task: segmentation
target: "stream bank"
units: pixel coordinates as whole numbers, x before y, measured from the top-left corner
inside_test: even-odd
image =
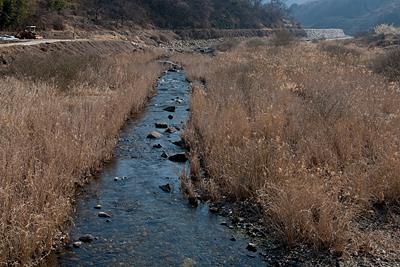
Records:
[[[225,219],[210,212],[207,204],[201,203],[194,209],[179,191],[179,176],[187,163],[169,161],[169,157],[186,151],[172,142],[180,141],[180,132],[189,114],[189,106],[190,88],[184,72],[175,69],[165,73],[160,79],[157,85],[157,94],[151,101],[143,116],[134,122],[129,122],[122,132],[115,153],[115,159],[106,165],[99,179],[87,186],[85,194],[78,200],[74,220],[74,226],[70,234],[72,242],[68,248],[58,256],[57,265],[66,266],[235,266],[258,266],[263,265],[262,257],[256,251],[252,252],[247,249],[249,241],[247,237],[227,227]],[[148,136],[153,131],[160,133],[155,136]],[[86,240],[81,238],[87,236]]]

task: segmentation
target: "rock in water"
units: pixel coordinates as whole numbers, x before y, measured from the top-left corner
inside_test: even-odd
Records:
[[[98,217],[105,218],[110,218],[113,217],[109,214],[105,212],[99,212],[98,215]]]
[[[74,248],[78,248],[82,245],[82,241],[77,241],[73,243],[73,246]]]
[[[187,161],[188,159],[185,153],[180,153],[173,155],[168,158],[171,161],[175,162],[179,162],[183,163]]]
[[[97,205],[93,208],[97,209],[101,209],[103,207],[101,205]]]
[[[209,211],[212,213],[218,213],[220,211],[218,207],[209,207]]]
[[[162,145],[160,144],[157,144],[153,145],[153,148],[162,148]]]
[[[150,132],[147,136],[147,138],[152,139],[158,139],[162,137],[162,134],[156,131],[154,131]]]
[[[155,127],[158,128],[164,129],[168,128],[168,124],[164,122],[159,122],[161,123],[155,123]]]
[[[166,152],[163,152],[161,155],[162,158],[168,158],[168,154],[167,156]]]
[[[178,140],[180,141],[176,141],[172,142],[173,144],[179,147],[184,148],[186,147],[185,142],[182,140]]]
[[[199,204],[198,201],[197,197],[193,196],[192,196],[188,197],[189,204],[193,207],[196,208],[198,205]]]
[[[168,119],[172,120],[174,118],[171,114],[170,116],[169,114]]]
[[[257,250],[257,246],[253,243],[248,243],[247,248],[246,246],[247,250],[254,252],[258,251]]]
[[[79,238],[80,241],[82,242],[89,243],[87,242],[91,242],[95,239],[94,238],[93,236],[89,234],[86,234],[80,237]]]
[[[161,189],[165,192],[169,193],[172,192],[172,187],[169,183],[164,185],[159,186],[160,188]]]
[[[175,106],[170,106],[165,108],[162,110],[169,112],[175,112],[176,108]]]
[[[167,133],[174,133],[178,131],[178,129],[174,127],[169,127],[164,131]]]

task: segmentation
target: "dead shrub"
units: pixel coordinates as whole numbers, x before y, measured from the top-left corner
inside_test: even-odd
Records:
[[[71,86],[76,86],[76,83],[86,79],[80,79],[81,73],[89,68],[95,69],[99,69],[99,65],[103,63],[100,57],[95,55],[70,55],[63,53],[51,53],[46,56],[32,55],[18,58],[0,72],[4,76],[15,77],[19,79],[32,81],[33,82],[37,82],[48,83],[56,87],[61,91],[68,91]]]
[[[287,46],[293,43],[295,39],[292,33],[285,29],[279,29],[281,30],[276,30],[273,35],[272,42],[273,45],[276,46]]]
[[[246,46],[250,48],[257,48],[262,47],[267,45],[267,43],[265,39],[257,38],[253,38],[251,39],[246,42]]]
[[[387,77],[391,80],[394,81],[400,81],[400,47],[390,49],[384,53],[385,54],[379,56],[372,61],[371,66],[374,71]]]
[[[355,61],[355,60],[360,58],[362,53],[358,50],[354,48],[347,47],[341,44],[339,44],[327,42],[328,43],[324,43],[320,44],[320,49],[325,52],[326,52],[330,55],[339,59],[340,60],[348,60]]]
[[[221,52],[226,52],[231,50],[237,47],[240,43],[240,41],[236,39],[232,38],[223,41],[215,45],[215,49]]]

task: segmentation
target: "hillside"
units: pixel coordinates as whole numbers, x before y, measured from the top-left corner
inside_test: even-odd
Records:
[[[0,0],[0,29],[11,29],[22,26],[28,23],[37,25],[41,28],[50,29],[62,29],[68,24],[79,27],[97,25],[108,28],[112,27],[135,26],[150,28],[154,27],[167,29],[198,28],[259,28],[273,26],[280,23],[281,19],[284,14],[283,7],[280,0],[276,0],[271,3],[264,3],[260,0],[229,0],[225,1],[213,0],[87,0],[38,0],[34,1],[24,0]]]
[[[378,24],[386,23],[400,25],[400,2],[397,0],[320,0],[298,5],[292,5],[290,9],[292,15],[306,27],[321,28],[343,28],[347,34],[354,34],[362,31],[366,31]]]

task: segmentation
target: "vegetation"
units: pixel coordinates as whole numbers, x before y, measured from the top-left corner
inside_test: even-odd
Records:
[[[29,1],[27,0],[0,0],[0,28],[5,28],[17,25],[21,23],[28,17],[29,13]]]
[[[300,21],[305,27],[322,28],[341,28],[348,34],[354,35],[359,32],[367,31],[371,29],[376,25],[384,23],[392,23],[396,25],[400,25],[400,16],[398,15],[400,11],[400,2],[396,0],[319,0],[317,1],[309,1],[302,5],[293,5],[290,10],[294,17]]]
[[[105,25],[116,22],[112,24],[122,26],[128,22],[145,26],[151,24],[161,28],[208,28],[212,27],[219,28],[258,28],[280,24],[282,17],[286,15],[285,7],[280,0],[274,0],[270,3],[264,3],[260,0],[229,0],[225,1],[215,0],[101,0],[38,0],[33,2],[26,0],[0,0],[1,13],[0,28],[12,28],[21,25],[27,21],[38,20],[45,15],[56,16],[52,12],[62,13],[62,11],[73,7],[75,14],[89,18],[95,23]]]
[[[192,158],[192,178],[199,178],[199,167],[203,166],[208,176],[198,183],[204,196],[216,202],[231,201],[244,201],[256,203],[261,207],[266,230],[274,229],[280,240],[288,246],[305,243],[317,249],[340,253],[353,249],[370,248],[371,244],[367,234],[363,233],[358,226],[358,219],[381,207],[397,207],[400,203],[400,145],[398,141],[400,130],[400,104],[399,85],[387,82],[384,77],[374,74],[365,67],[348,64],[311,44],[282,47],[266,46],[256,49],[242,50],[236,49],[213,58],[197,55],[181,56],[177,59],[185,63],[191,79],[196,83],[191,102],[192,115],[186,133],[186,138],[191,148]],[[185,191],[193,193],[193,189],[188,190],[194,182],[183,179]]]
[[[384,54],[377,57],[372,63],[372,67],[375,72],[382,74],[388,77],[390,80],[395,81],[400,81],[400,47],[396,47],[388,50]]]
[[[152,91],[152,86],[161,70],[154,60],[158,56],[154,53],[145,53],[123,54],[108,58],[88,57],[60,54],[40,58],[34,57],[16,61],[2,74],[0,86],[0,193],[0,265],[19,265],[28,266],[32,260],[42,257],[44,252],[48,252],[61,236],[61,227],[66,221],[70,213],[76,186],[83,182],[83,178],[93,173],[111,156],[118,136],[119,129],[130,114],[140,111]]]

